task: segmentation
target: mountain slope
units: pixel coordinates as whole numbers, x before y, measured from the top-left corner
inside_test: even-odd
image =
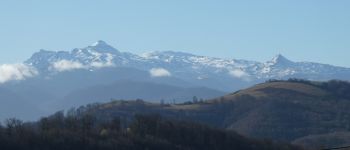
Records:
[[[343,94],[350,92],[349,83],[336,81],[326,82],[291,81],[287,82],[283,81],[279,81],[261,84],[234,94],[223,97],[220,101],[233,107],[229,110],[230,118],[226,118],[224,122],[229,122],[224,127],[237,131],[242,134],[257,137],[263,137],[282,140],[292,141],[305,136],[338,132],[344,132],[349,130],[349,120],[350,113],[347,109],[350,105],[349,97]],[[348,91],[340,95],[336,89]],[[324,85],[333,85],[332,91]],[[343,87],[344,83],[348,88],[336,88]]]
[[[285,141],[303,141],[297,139],[303,139],[311,135],[325,135],[335,133],[347,132],[349,130],[350,118],[350,113],[348,109],[350,106],[350,101],[349,96],[339,93],[349,93],[350,89],[350,83],[337,81],[323,82],[312,82],[306,81],[292,80],[290,81],[280,81],[263,83],[255,86],[232,94],[207,101],[203,103],[171,105],[163,105],[148,103],[140,101],[131,102],[120,101],[99,105],[89,111],[92,112],[101,118],[113,116],[131,117],[136,113],[159,113],[166,117],[196,121],[223,128],[236,131],[246,136],[258,138],[266,138]],[[325,145],[322,145],[327,143],[311,143],[314,145],[330,147],[338,146],[336,141]],[[337,90],[330,90],[326,87],[332,87]],[[307,145],[309,143],[300,142],[296,143]],[[350,143],[341,143],[345,145]]]

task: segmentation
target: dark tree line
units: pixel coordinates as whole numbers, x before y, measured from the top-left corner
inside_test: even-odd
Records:
[[[159,115],[150,115],[146,116],[136,115],[133,121],[125,126],[125,122],[119,118],[115,118],[108,120],[102,121],[92,115],[87,114],[81,115],[75,115],[76,113],[69,113],[66,115],[62,112],[57,113],[34,123],[25,123],[16,119],[8,119],[4,124],[0,126],[0,148],[6,150],[99,150],[113,150],[117,149],[134,150],[190,150],[223,150],[227,149],[248,150],[283,150],[300,149],[288,144],[280,144],[269,141],[261,141],[248,139],[230,131],[221,130],[198,124],[188,122],[162,119]]]

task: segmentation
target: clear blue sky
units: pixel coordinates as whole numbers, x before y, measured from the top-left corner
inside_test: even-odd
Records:
[[[210,56],[266,61],[275,55],[280,53],[293,60],[300,61],[312,61],[350,67],[350,0],[243,0],[239,1],[231,0],[137,0],[59,0],[55,1],[33,0],[3,0],[0,6],[0,63],[11,63],[20,62],[29,57],[34,52],[42,48],[50,50],[70,50],[77,47],[84,47],[98,40],[104,40],[122,51],[128,51],[136,53],[159,50],[170,50],[181,51]]]

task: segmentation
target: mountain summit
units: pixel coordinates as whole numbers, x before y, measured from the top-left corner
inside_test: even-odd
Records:
[[[86,48],[87,49],[95,50],[95,51],[103,53],[115,53],[119,51],[105,42],[105,41],[100,40],[96,42]]]
[[[265,70],[273,71],[273,70],[277,71],[275,70],[281,70],[281,69],[283,70],[287,68],[293,68],[297,67],[294,62],[288,59],[282,55],[280,54],[278,54],[269,61],[268,60],[265,64]]]
[[[288,59],[281,54],[279,54],[274,57],[273,58],[270,62],[274,63],[275,64],[289,64],[294,63]]]

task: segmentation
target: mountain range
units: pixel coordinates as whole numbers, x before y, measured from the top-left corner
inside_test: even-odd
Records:
[[[132,68],[148,72],[150,76],[154,78],[165,77],[173,77],[188,83],[193,86],[204,86],[223,91],[234,91],[270,79],[277,79],[298,78],[321,81],[333,79],[349,80],[350,68],[340,67],[324,64],[308,62],[294,62],[281,55],[277,55],[271,60],[266,62],[262,62],[234,59],[226,59],[203,56],[180,52],[168,51],[162,52],[158,51],[146,53],[139,55],[126,52],[122,52],[102,41],[97,42],[84,48],[77,48],[70,51],[54,51],[42,50],[32,55],[32,57],[25,61],[23,68],[27,68],[27,71],[22,71],[24,77],[40,75],[48,78],[63,72],[75,70],[87,70],[95,72],[102,68],[117,68],[119,67]]]
[[[127,52],[122,52],[102,41],[98,41],[93,44],[84,48],[76,48],[70,51],[57,51],[41,50],[33,54],[28,60],[18,64],[6,64],[0,65],[0,88],[10,94],[0,94],[0,105],[8,108],[1,111],[1,119],[15,116],[24,119],[31,119],[36,118],[38,114],[47,115],[57,110],[87,104],[93,102],[106,102],[112,99],[143,99],[147,101],[159,102],[163,100],[167,103],[175,101],[179,103],[192,100],[194,96],[204,99],[210,99],[272,79],[279,79],[298,78],[321,81],[333,79],[350,80],[350,69],[348,68],[309,62],[294,62],[281,55],[277,55],[270,61],[262,62],[234,59],[225,59],[191,54],[182,52],[166,51],[158,51],[146,53],[140,55]],[[19,105],[23,107],[20,115],[16,114],[11,110]]]

